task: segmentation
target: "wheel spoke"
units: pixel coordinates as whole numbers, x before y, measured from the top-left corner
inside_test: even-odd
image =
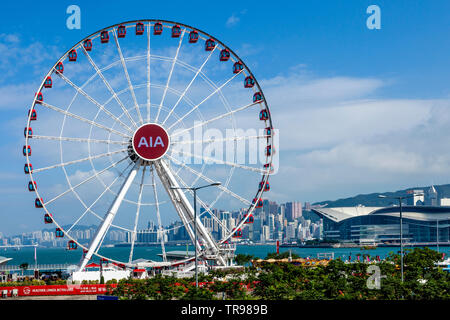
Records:
[[[109,184],[108,188],[105,188],[102,192],[90,206],[86,208],[82,215],[74,222],[66,232],[69,233],[88,212],[92,212],[95,216],[101,220],[104,220],[94,212],[91,209],[103,196],[108,190],[108,189],[112,187],[115,182],[121,177],[122,177],[124,173],[128,170],[131,165],[130,163],[113,181],[111,184]]]
[[[70,112],[44,102],[42,102],[41,105],[58,112],[70,117],[81,121],[97,127],[124,137],[127,138],[132,138],[128,135],[123,133],[93,121],[77,115]]]
[[[156,205],[156,209],[158,224],[158,234],[160,238],[162,252],[163,260],[165,263],[167,260],[165,248],[164,229],[161,222],[160,212],[159,207],[158,200],[158,196],[157,192],[156,185],[154,170],[153,163],[151,166],[152,183],[153,187],[154,197]]]
[[[92,66],[95,70],[96,72],[102,80],[108,90],[119,105],[127,116],[131,123],[134,127],[138,127],[134,120],[128,112],[126,108],[107,80],[104,76],[102,72],[102,70],[107,70],[111,67],[118,63],[120,60],[115,62],[106,68],[100,69],[98,67],[92,59],[88,53],[83,46],[83,51]],[[108,103],[106,101],[105,105]]]
[[[169,130],[178,123],[185,118],[191,113],[195,110],[201,105],[209,99],[218,92],[225,86],[229,83],[243,71],[242,69],[239,73],[237,73],[225,82],[219,87],[215,89],[212,93],[205,98],[198,104],[186,113],[178,120],[167,129]]]
[[[177,136],[198,127],[204,126],[214,121],[216,121],[226,117],[229,116],[233,115],[233,114],[244,110],[257,104],[259,103],[252,103],[250,104],[249,104],[234,110],[228,112],[203,122],[200,122],[189,128],[181,130],[173,134],[172,137]]]
[[[268,170],[264,170],[259,168],[251,167],[243,165],[237,163],[229,162],[205,156],[202,156],[196,155],[192,153],[181,151],[176,151],[179,153],[183,155],[189,156],[202,160],[209,161],[213,162],[217,164],[221,164],[234,167],[256,172],[263,174],[269,173],[268,172]]]
[[[171,109],[165,119],[162,123],[162,125],[164,125],[179,103],[185,95],[197,77],[210,58],[217,47],[217,46],[212,50],[211,49],[210,53],[205,60],[198,70],[196,72],[194,76],[179,98],[175,104]]]
[[[130,90],[135,106],[139,119],[141,124],[143,124],[143,119],[139,109],[139,105],[138,105],[133,86],[132,85],[126,65],[118,40],[115,29],[113,27],[112,31],[117,48],[120,58],[125,75],[129,86]]]
[[[122,149],[115,151],[101,154],[84,158],[66,162],[38,169],[33,170],[33,173],[37,173],[55,168],[68,166],[73,164],[91,160],[109,156],[119,153],[123,152],[127,152],[127,149]]]
[[[120,141],[109,140],[93,139],[81,138],[65,137],[49,136],[35,135],[33,134],[32,138],[35,139],[51,140],[60,141],[82,142],[93,143],[102,143],[111,144],[124,145],[128,145],[129,143],[130,142]]]
[[[50,200],[46,201],[45,204],[48,205],[64,195],[71,191],[72,191],[82,185],[96,177],[97,177],[104,172],[114,167],[129,157],[127,156],[118,161],[115,162],[109,166],[101,170],[90,176],[76,185],[72,187],[72,186],[68,189]]]
[[[156,124],[158,121],[160,112],[165,99],[166,93],[167,95],[167,90],[169,86],[172,76],[173,72],[178,56],[181,46],[184,35],[186,30],[184,28],[182,34],[180,37],[180,38],[177,50],[176,51],[175,58],[174,56],[171,68],[166,84],[163,94],[157,113],[155,120]]]
[[[185,168],[192,173],[198,177],[204,180],[209,183],[213,183],[217,182],[213,180],[204,175],[181,162],[169,155],[166,156],[169,158],[177,164]],[[251,202],[233,192],[221,184],[217,186],[218,188],[228,194],[242,202],[247,205],[251,205]]]
[[[133,259],[134,247],[137,234],[137,227],[140,213],[142,196],[145,176],[146,166],[144,166],[142,174],[141,181],[139,188],[139,193],[138,197],[137,208],[135,218],[134,226],[132,234],[131,245],[130,249],[129,262],[131,265]]]
[[[151,122],[150,121],[150,109],[151,105],[150,86],[151,77],[150,58],[151,54],[150,53],[150,30],[151,24],[149,21],[147,31],[147,123]]]

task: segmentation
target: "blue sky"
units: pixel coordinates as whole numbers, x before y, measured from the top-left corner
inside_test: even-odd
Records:
[[[35,90],[46,72],[63,53],[82,38],[102,28],[119,22],[143,18],[156,18],[177,21],[194,26],[213,35],[228,45],[245,61],[261,84],[271,107],[275,126],[280,128],[280,172],[273,177],[273,200],[281,202],[292,200],[317,201],[380,191],[394,190],[409,186],[436,183],[449,183],[448,168],[450,156],[445,148],[449,135],[450,63],[448,57],[450,42],[449,1],[276,1],[228,1],[220,3],[209,1],[134,1],[123,7],[123,1],[60,1],[52,3],[29,1],[2,3],[0,38],[0,91],[4,101],[0,102],[1,130],[0,149],[2,153],[0,176],[0,189],[4,195],[3,218],[0,229],[4,235],[42,228],[41,218],[33,219],[32,199],[25,189],[27,181],[23,174],[22,137],[28,101],[32,101]],[[81,7],[81,30],[66,29],[66,9],[71,3]],[[369,30],[366,26],[366,8],[374,3],[381,8],[381,30]]]

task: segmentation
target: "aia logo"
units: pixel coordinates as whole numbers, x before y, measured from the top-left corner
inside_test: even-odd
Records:
[[[146,139],[146,137],[141,137],[138,146],[138,148],[141,148],[143,146],[150,148],[159,146],[163,147],[165,146],[163,141],[161,137],[159,136],[156,137],[154,144],[153,143],[153,137],[151,136]]]
[[[164,128],[157,124],[149,123],[151,124],[146,124],[137,129],[137,130],[134,134],[132,141],[133,148],[135,152],[138,156],[144,160],[151,161],[157,160],[163,156],[167,152],[169,145],[169,137],[167,133]]]

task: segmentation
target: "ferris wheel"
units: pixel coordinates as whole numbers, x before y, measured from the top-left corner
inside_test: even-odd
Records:
[[[200,259],[212,265],[230,265],[230,244],[242,237],[243,231],[253,223],[255,209],[263,207],[263,193],[270,190],[268,179],[273,170],[274,133],[270,111],[258,82],[243,61],[226,45],[214,37],[194,27],[170,21],[148,19],[121,23],[100,30],[79,41],[58,60],[44,77],[28,112],[23,153],[26,159],[24,171],[29,177],[28,190],[37,194],[33,205],[43,212],[44,223],[55,225],[55,238],[67,238],[67,250],[83,249],[80,270],[94,257],[127,267],[134,267],[138,258],[145,259],[145,255],[134,250],[140,241],[139,236],[144,233],[161,247],[161,261],[152,261],[152,266],[174,266],[193,258],[167,259],[165,245],[182,233],[192,241]],[[127,253],[119,257],[109,255],[108,241],[126,233]],[[206,184],[216,185],[199,193],[196,199],[201,208],[199,215],[194,213],[192,187]],[[84,225],[95,226],[95,233],[88,235],[79,228]]]

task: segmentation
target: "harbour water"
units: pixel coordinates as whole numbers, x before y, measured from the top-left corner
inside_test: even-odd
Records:
[[[386,257],[390,252],[399,253],[400,247],[380,247],[372,249],[352,248],[318,248],[280,247],[280,253],[290,251],[304,258],[317,258],[317,254],[334,253],[334,258],[340,257],[346,260],[351,256],[352,260],[356,260],[358,254],[363,255],[378,256],[382,259]],[[38,247],[36,251],[37,264],[78,264],[81,258],[82,250],[69,251],[63,248],[44,248]],[[18,250],[8,248],[0,250],[0,255],[9,258],[13,259],[6,263],[9,265],[19,265],[27,262],[31,268],[35,264],[34,248],[22,248]],[[238,245],[236,249],[236,254],[250,254],[263,259],[270,253],[276,252],[276,245]],[[157,255],[161,253],[160,247],[134,247],[134,259],[142,258],[161,262],[161,258]],[[126,247],[112,247],[110,248],[102,248],[101,254],[120,261],[128,261],[130,249]],[[167,246],[165,251],[191,251],[194,246]],[[447,258],[450,254],[450,247],[446,246],[439,246],[439,252],[444,253]],[[437,249],[436,247],[430,246],[430,249]],[[405,247],[405,250],[410,248]]]

